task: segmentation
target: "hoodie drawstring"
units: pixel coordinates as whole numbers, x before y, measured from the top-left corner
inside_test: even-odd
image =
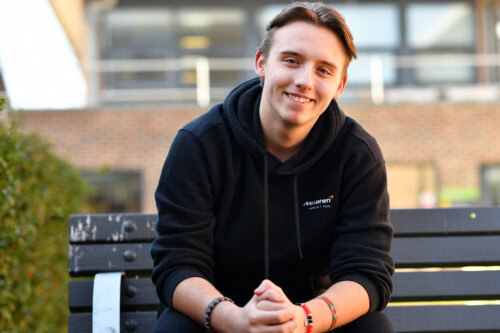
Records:
[[[294,205],[295,211],[295,212],[294,216],[296,228],[297,244],[300,257],[302,264],[303,265],[304,265],[302,252],[301,241],[300,227],[299,208],[298,192],[297,181],[297,174],[295,174],[293,178]],[[311,276],[309,276],[309,280],[311,288],[313,295],[317,296],[316,288],[315,287],[314,282]]]
[[[294,217],[296,229],[297,243],[299,254],[301,259],[303,259],[303,257],[301,247],[300,225],[299,216],[298,196],[297,181],[297,175],[295,174],[293,178],[293,184],[294,204],[294,208],[295,210]]]

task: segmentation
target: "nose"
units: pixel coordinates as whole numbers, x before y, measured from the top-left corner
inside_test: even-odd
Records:
[[[308,90],[312,88],[313,82],[313,70],[312,66],[307,65],[303,65],[296,71],[295,80],[295,84],[299,89],[304,90]]]

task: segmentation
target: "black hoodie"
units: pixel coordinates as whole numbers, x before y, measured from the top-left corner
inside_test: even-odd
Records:
[[[254,290],[265,277],[279,285],[292,302],[306,302],[333,283],[346,280],[358,282],[366,289],[370,298],[370,311],[383,309],[390,298],[394,265],[389,253],[393,233],[389,221],[389,201],[387,192],[385,164],[377,142],[360,125],[342,113],[334,100],[315,124],[298,153],[283,162],[266,150],[258,113],[262,89],[257,78],[237,86],[224,101],[180,130],[170,148],[155,195],[158,211],[157,229],[158,237],[151,246],[154,267],[152,278],[161,302],[170,307],[174,290],[181,281],[190,277],[200,277],[209,281],[222,293],[242,307],[252,296]]]

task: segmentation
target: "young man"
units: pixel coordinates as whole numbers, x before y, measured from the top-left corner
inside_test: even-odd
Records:
[[[384,160],[376,141],[338,108],[335,100],[340,97],[345,87],[349,62],[356,54],[350,31],[339,13],[327,5],[308,3],[292,3],[269,24],[266,35],[255,57],[255,70],[258,77],[235,88],[224,102],[180,130],[171,147],[161,175],[156,195],[158,211],[157,237],[151,248],[154,263],[153,278],[161,302],[156,328],[156,332],[205,332],[203,325],[217,332],[325,332],[334,328],[339,332],[394,332],[391,324],[381,312],[389,300],[392,289],[393,260],[389,254],[393,231],[388,220],[389,203]]]

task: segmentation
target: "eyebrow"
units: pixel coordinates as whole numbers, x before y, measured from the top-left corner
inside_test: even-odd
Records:
[[[299,53],[295,51],[285,50],[279,53],[282,55],[290,55],[302,58],[303,56]],[[336,70],[337,68],[338,67],[334,64],[324,60],[320,60],[319,63],[323,64]]]

